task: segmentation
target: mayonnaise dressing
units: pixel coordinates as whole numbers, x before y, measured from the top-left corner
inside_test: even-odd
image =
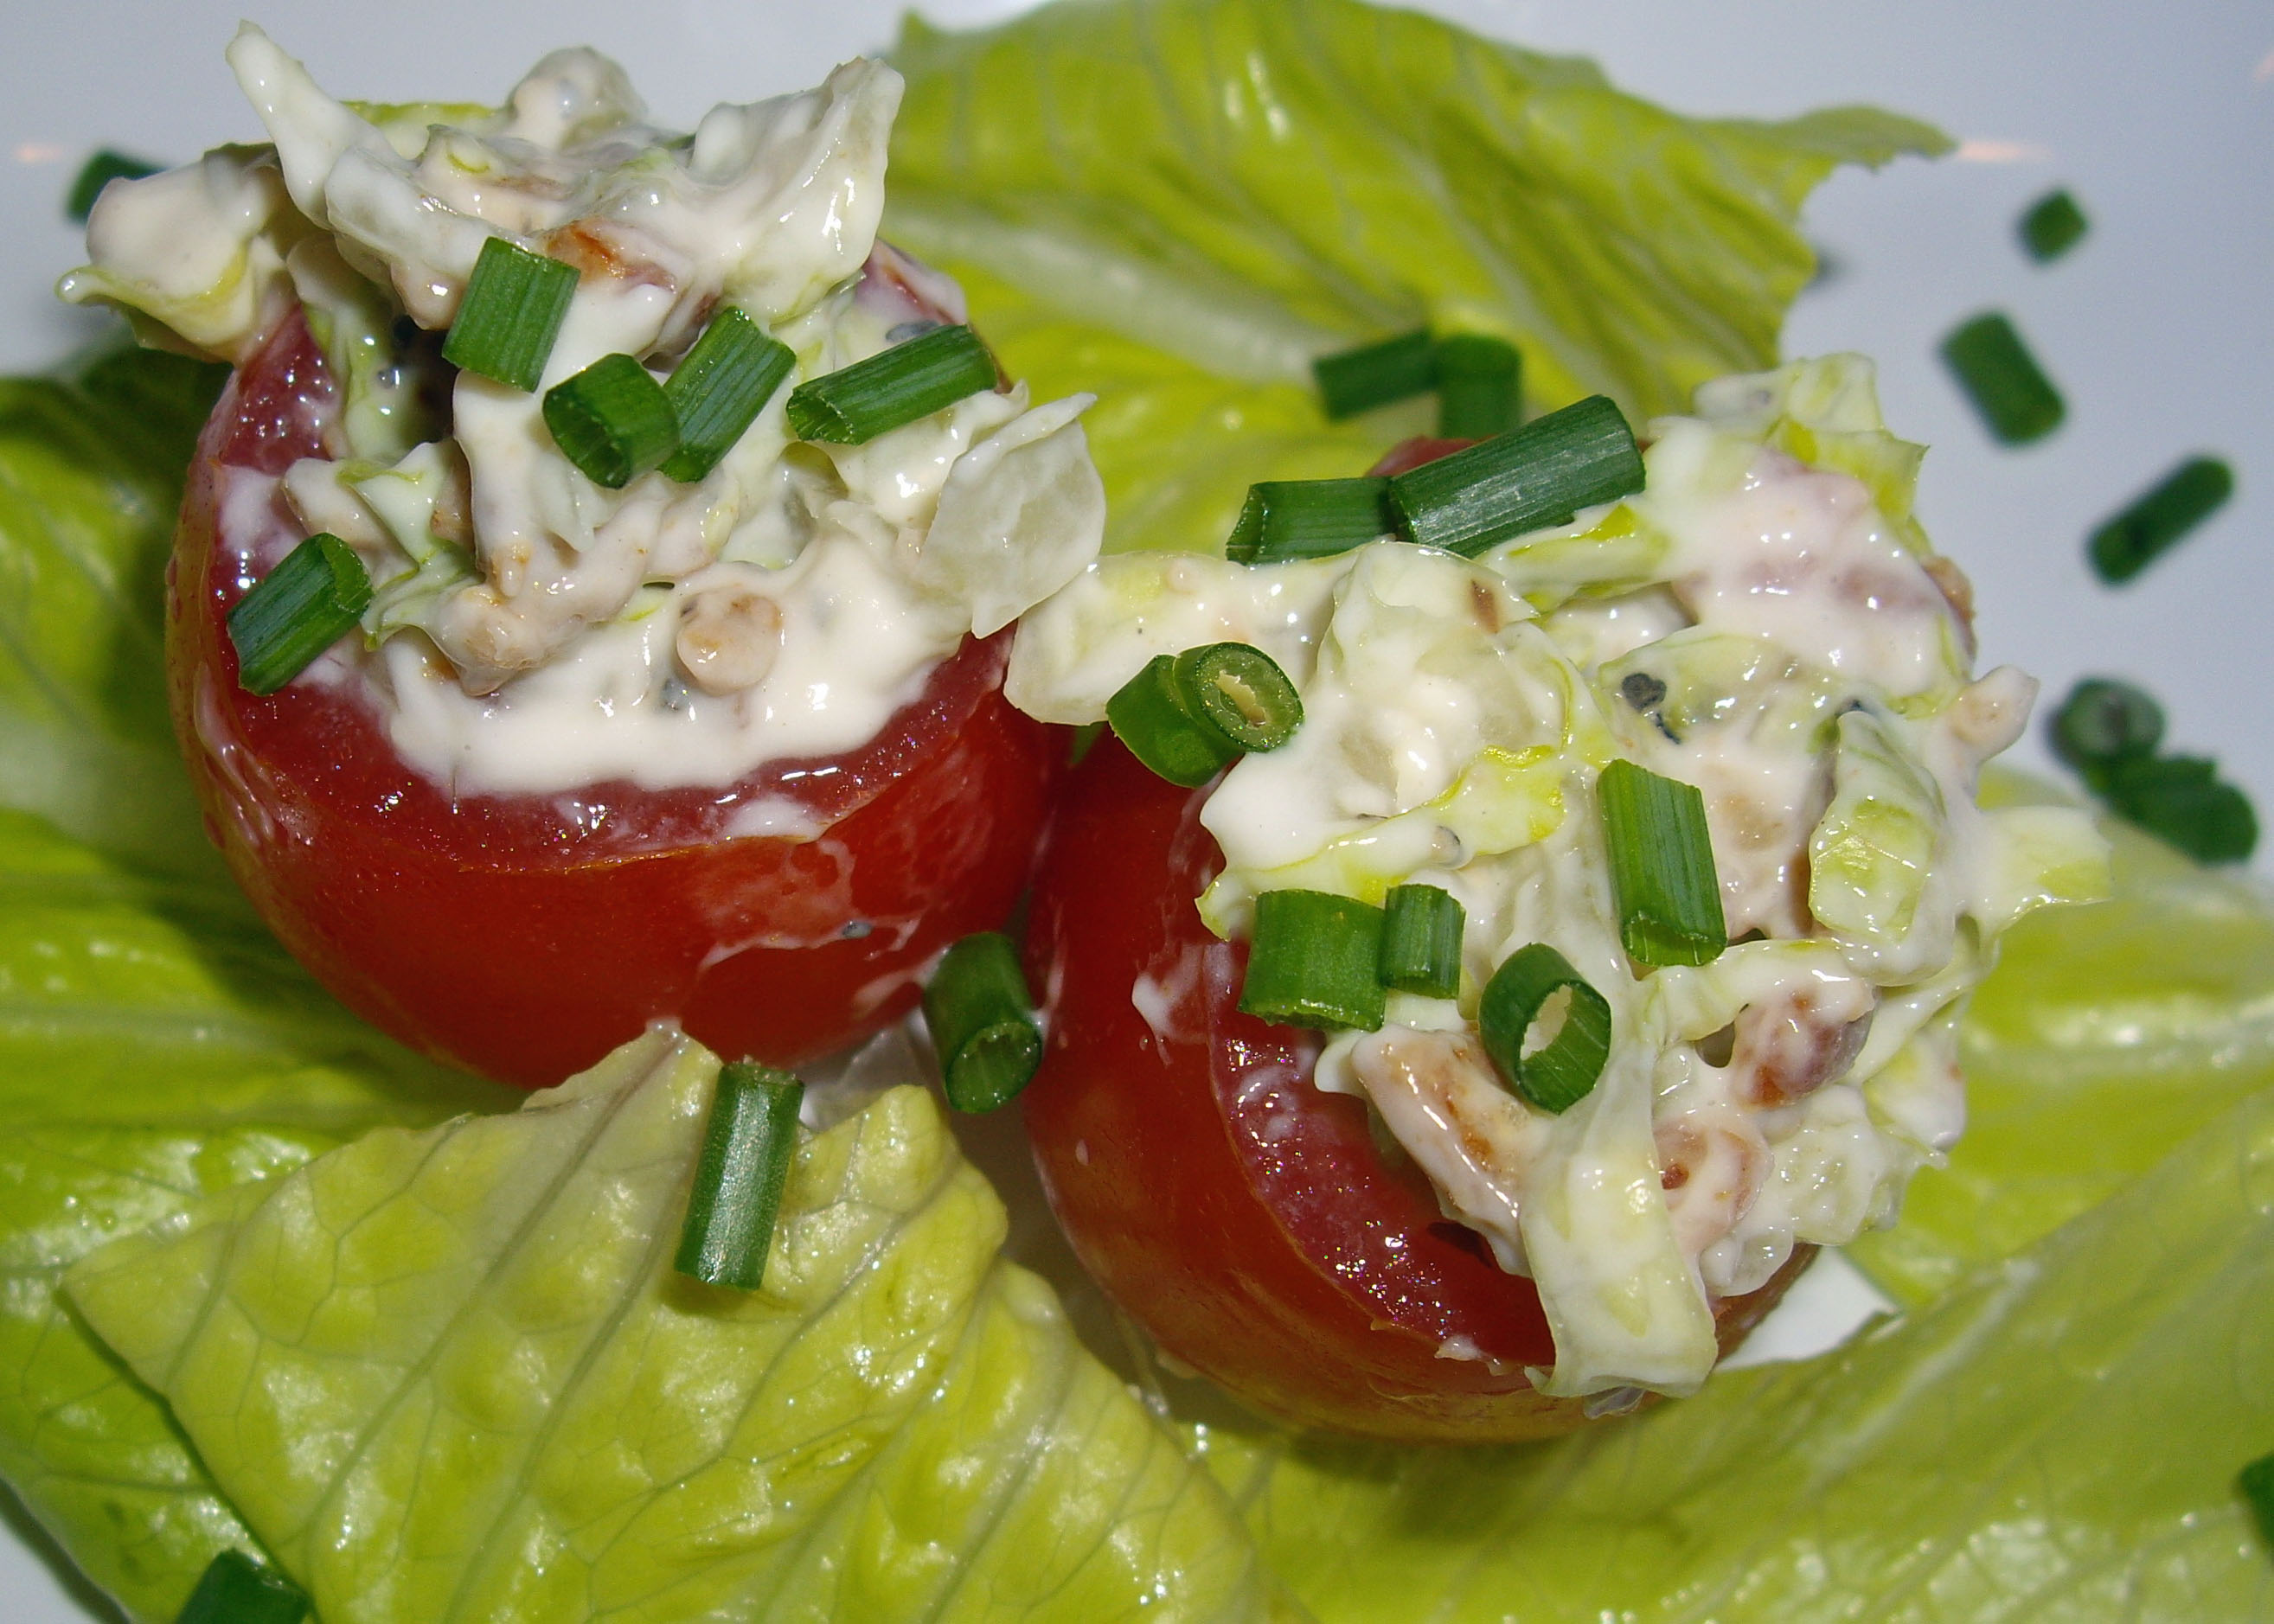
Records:
[[[1289,745],[1234,763],[1201,811],[1227,863],[1197,906],[1219,936],[1244,935],[1261,891],[1303,886],[1377,903],[1399,883],[1441,885],[1465,907],[1461,993],[1452,1001],[1395,995],[1382,1030],[1331,1037],[1315,1065],[1320,1087],[1361,1095],[1434,1184],[1445,1214],[1483,1236],[1503,1267],[1534,1279],[1557,1346],[1541,1390],[1617,1407],[1644,1390],[1691,1391],[1715,1360],[1714,1304],[1761,1287],[1801,1244],[1836,1244],[1892,1218],[1909,1176],[1947,1151],[1964,1119],[1952,1041],[1956,1008],[1987,970],[1991,939],[2029,906],[2097,894],[2105,854],[2083,816],[2056,808],[1983,812],[1972,799],[1980,763],[2017,736],[2035,690],[2017,672],[1969,679],[1965,616],[1908,517],[1909,485],[1870,482],[1916,460],[1880,425],[1866,362],[1841,357],[1709,387],[1696,417],[1653,423],[1643,493],[1467,560],[1388,540],[1331,559],[1248,568],[1199,558],[1103,559],[1023,622],[1006,689],[1055,721],[1096,721],[1111,693],[1156,653],[1234,637],[1269,651],[1299,688],[1306,719]],[[1706,966],[1651,969],[1629,961],[1619,938],[1595,779],[1618,757],[1701,789],[1733,945]],[[1557,1116],[1504,1089],[1476,1038],[1477,998],[1501,962],[1540,941],[1557,948],[1612,1006],[1612,1052],[1591,1094]]]
[[[845,753],[873,737],[968,635],[989,635],[1084,569],[1103,537],[1103,496],[1078,421],[1089,396],[1032,406],[1023,387],[983,392],[858,447],[795,445],[783,410],[790,388],[963,314],[960,289],[877,240],[888,139],[902,84],[881,62],[846,63],[813,91],[712,111],[684,138],[652,126],[620,68],[587,49],[546,56],[499,108],[367,113],[332,97],[260,30],[246,25],[229,57],[273,145],[218,152],[188,169],[107,189],[89,224],[92,265],[64,280],[64,297],[118,303],[200,351],[240,361],[300,304],[346,398],[328,433],[349,455],[290,470],[283,488],[305,534],[328,529],[358,550],[376,586],[363,650],[310,680],[357,682],[407,763],[456,794],[552,794],[617,778],[651,788],[731,784],[773,759]],[[692,484],[654,471],[610,491],[584,476],[553,445],[542,417],[543,393],[607,355],[628,354],[664,376],[719,310],[731,303],[791,348],[794,372],[718,466]],[[533,393],[447,368],[403,322],[435,333],[450,325],[482,245],[494,235],[577,267],[576,292]],[[410,403],[419,375],[448,386],[447,440],[424,445]]]

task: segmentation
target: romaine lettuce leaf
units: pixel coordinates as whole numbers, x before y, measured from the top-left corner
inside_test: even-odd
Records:
[[[1687,119],[1614,90],[1592,64],[1495,44],[1436,19],[1345,0],[1110,0],[1044,9],[993,29],[945,34],[911,17],[892,56],[908,83],[892,145],[886,233],[964,278],[977,322],[1010,367],[1044,396],[1096,390],[1087,431],[1109,493],[1108,547],[1218,548],[1252,480],[1355,474],[1398,436],[1428,425],[1425,407],[1329,426],[1307,387],[1313,356],[1421,324],[1499,334],[1520,345],[1534,410],[1604,391],[1637,417],[1683,410],[1706,379],[1772,366],[1785,308],[1814,268],[1795,222],[1803,199],[1834,167],[1946,148],[1931,128],[1870,109],[1836,109],[1781,123]]]
[[[987,1183],[962,1160],[930,1094],[903,1086],[799,1146],[761,1292],[701,1288],[670,1267],[719,1063],[691,1041],[656,1032],[510,1116],[467,1117],[429,1132],[379,1131],[282,1177],[243,1186],[79,1262],[68,1277],[72,1299],[110,1346],[160,1391],[232,1502],[332,1624],[713,1618],[1074,1620],[1265,1618],[1265,1582],[1229,1502],[1132,1395],[1079,1345],[1047,1286],[998,1259],[1006,1217]]]
[[[2263,1094],[2225,1113],[2131,1188],[2008,1261],[1986,1267],[1932,1306],[1816,1360],[1721,1374],[1698,1396],[1549,1447],[1491,1450],[1406,1449],[1307,1441],[1290,1446],[1202,1428],[1201,1442],[1271,1560],[1324,1624],[1427,1618],[1439,1624],[1597,1618],[1632,1624],[2036,1621],[2153,1624],[2267,1617],[2274,1609],[2274,1570],[2232,1485],[2236,1470],[2274,1440],[2274,1096]]]
[[[375,1124],[426,1122],[505,1097],[417,1059],[339,1009],[303,975],[259,924],[224,876],[154,879],[64,838],[27,814],[0,810],[0,1473],[83,1569],[138,1618],[171,1620],[213,1551],[248,1538],[156,1400],[61,1304],[56,1284],[65,1266],[107,1240],[177,1212],[199,1197],[293,1166]]]
[[[0,380],[0,803],[36,810],[94,846],[173,870],[217,872],[168,726],[162,667],[163,573],[191,449],[226,370],[179,357],[110,347],[98,350],[56,378]]]

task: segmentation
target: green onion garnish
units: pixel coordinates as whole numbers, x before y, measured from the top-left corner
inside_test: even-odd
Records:
[[[1509,537],[1570,522],[1580,508],[1615,500],[1643,489],[1645,470],[1634,438],[1616,404],[1598,395],[1539,418],[1509,432],[1391,477],[1389,500],[1411,540],[1472,557]]]
[[[795,365],[794,351],[766,333],[741,308],[728,304],[719,312],[662,387],[679,424],[680,448],[663,463],[664,472],[675,480],[690,483],[704,478],[742,437]]]
[[[1043,1041],[1016,947],[1000,932],[983,932],[964,937],[946,950],[922,995],[923,1015],[939,1060],[946,1098],[957,1110],[974,1113],[994,1110],[1015,1098],[1035,1075],[1042,1058]]]
[[[677,1271],[705,1283],[753,1291],[760,1287],[794,1149],[803,1086],[795,1077],[774,1068],[742,1062],[723,1065],[719,1077],[674,1263]]]
[[[502,237],[492,237],[485,244],[463,295],[457,318],[444,340],[442,357],[459,367],[526,392],[536,389],[579,282],[575,267],[523,249]]]
[[[1428,392],[1435,386],[1435,346],[1425,327],[1373,343],[1314,358],[1313,368],[1327,417],[1337,421],[1374,408]]]
[[[1174,677],[1186,710],[1240,752],[1269,752],[1285,745],[1300,725],[1303,712],[1298,690],[1274,660],[1255,647],[1239,643],[1222,643],[1190,649],[1176,658]]]
[[[1345,897],[1301,889],[1263,891],[1256,899],[1254,930],[1239,1009],[1276,1024],[1319,1028],[1379,1029],[1385,1017],[1387,992],[1378,974],[1384,910]]]
[[[237,656],[240,686],[256,695],[268,695],[283,687],[358,622],[373,593],[368,572],[353,550],[334,534],[318,533],[300,544],[228,613],[226,628]]]
[[[2120,758],[2152,754],[2162,741],[2165,726],[2163,710],[2150,695],[2133,685],[2108,679],[2090,678],[2079,682],[2054,716],[2051,731],[2054,752],[2070,765],[2089,777]]]
[[[2248,797],[2233,786],[2218,778],[2215,762],[2199,756],[2130,756],[2105,764],[2095,785],[2115,813],[2206,864],[2243,861],[2254,852],[2259,828]]]
[[[159,165],[107,148],[94,153],[79,172],[67,194],[65,210],[68,219],[84,223],[104,187],[113,179],[139,179],[158,172]]]
[[[1459,900],[1440,887],[1424,884],[1404,884],[1391,888],[1386,898],[1379,967],[1380,979],[1390,989],[1440,998],[1450,998],[1458,994],[1465,909]]]
[[[2050,262],[2065,253],[2087,234],[2088,222],[2072,195],[2065,190],[2055,190],[2038,199],[2021,217],[2018,232],[2030,258],[2039,263]]]
[[[1155,657],[1107,702],[1106,720],[1118,737],[1150,771],[1171,783],[1193,788],[1205,783],[1238,756],[1239,749],[1215,730],[1201,724],[1192,714],[1177,680],[1176,656],[1165,653]]]
[[[2234,478],[2227,464],[2217,459],[2199,456],[2184,461],[2169,474],[2094,530],[2088,542],[2088,555],[2101,580],[2113,584],[2131,579],[2223,505],[2232,494]]]
[[[1455,335],[1438,340],[1434,347],[1434,362],[1440,407],[1438,433],[1442,438],[1488,439],[1517,427],[1520,420],[1520,353],[1504,340],[1480,335]]]
[[[1713,960],[1727,946],[1726,925],[1701,792],[1694,786],[1659,776],[1628,761],[1615,761],[1601,772],[1599,787],[1623,944],[1636,962],[1657,966],[1700,966]]]
[[[2269,1454],[2245,1465],[2237,1475],[2236,1486],[2250,1510],[2261,1539],[2270,1552],[2274,1552],[2274,1454]]]
[[[1396,531],[1398,524],[1387,502],[1388,480],[1377,477],[1259,483],[1251,486],[1240,516],[1225,545],[1228,560],[1251,565],[1337,554]]]
[[[1291,738],[1303,718],[1299,695],[1275,661],[1250,645],[1230,643],[1199,646],[1178,655],[1158,654],[1108,701],[1106,720],[1133,755],[1159,777],[1189,788],[1203,784],[1242,753],[1276,749]]]
[[[557,446],[576,467],[599,485],[619,489],[636,477],[661,466],[679,447],[681,440],[674,411],[660,384],[633,357],[621,353],[606,356],[546,392],[541,412]]]
[[[1996,440],[2008,445],[2026,444],[2042,437],[2059,425],[2066,414],[2063,401],[2006,315],[1992,312],[1977,316],[1949,333],[1939,348],[1945,361]]]
[[[996,386],[998,372],[993,357],[969,326],[937,327],[841,370],[801,384],[790,395],[787,412],[793,430],[802,440],[858,445]]]
[[[241,1550],[230,1547],[217,1553],[207,1566],[178,1616],[178,1624],[297,1624],[309,1614],[309,1599],[283,1576]]]
[[[1541,943],[1524,947],[1499,966],[1483,991],[1479,1015],[1480,1035],[1489,1056],[1519,1095],[1541,1110],[1559,1115],[1591,1093],[1608,1058],[1613,1024],[1609,1004],[1555,949]]]

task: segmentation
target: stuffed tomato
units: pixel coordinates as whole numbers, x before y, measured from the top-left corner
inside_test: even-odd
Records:
[[[1062,746],[1001,697],[1009,622],[1095,556],[1103,504],[1072,400],[1032,408],[968,327],[958,288],[875,238],[898,76],[857,62],[805,94],[714,109],[689,137],[651,128],[616,67],[584,50],[549,56],[498,109],[364,108],[335,101],[250,28],[230,59],[274,141],[106,191],[89,225],[93,262],[65,291],[112,302],[237,369],[200,441],[169,575],[169,665],[175,722],[214,837],[262,916],[343,1001],[395,1036],[502,1080],[539,1087],[591,1064],[654,1020],[674,1020],[719,1051],[791,1064],[837,1049],[907,1011],[941,949],[1004,918],[1025,885]]]
[[[1319,556],[1246,563],[1201,557],[1106,557],[1022,626],[1007,691],[1036,715],[1115,728],[1075,774],[1039,876],[1028,958],[1050,1034],[1025,1109],[1046,1189],[1085,1264],[1169,1353],[1262,1410],[1296,1422],[1417,1442],[1533,1438],[1697,1387],[1816,1250],[1892,1220],[1909,1176],[1941,1157],[1963,1126],[1955,1019],[2007,923],[2037,903],[2091,893],[2104,865],[2089,823],[2067,808],[1977,808],[1978,766],[2020,733],[2034,686],[2011,669],[1974,680],[1965,584],[1908,516],[1909,448],[1881,427],[1865,364],[1846,357],[1709,387],[1694,417],[1658,421],[1620,496],[1437,548],[1396,535]],[[1215,778],[1178,770],[1176,708],[1140,702],[1226,643],[1266,656],[1285,679],[1284,727]],[[1426,533],[1427,483],[1390,491],[1399,524]],[[1182,688],[1187,719],[1216,702]],[[1266,711],[1253,681],[1232,697]]]

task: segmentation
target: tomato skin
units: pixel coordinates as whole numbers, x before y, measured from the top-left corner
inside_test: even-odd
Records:
[[[295,318],[232,380],[200,441],[169,573],[168,665],[173,718],[210,831],[257,910],[299,959],[352,1010],[410,1045],[519,1087],[551,1086],[658,1019],[674,1019],[719,1052],[794,1065],[844,1046],[912,1009],[930,959],[961,935],[1000,923],[1024,886],[1063,750],[1058,734],[1012,709],[999,693],[1008,641],[966,642],[874,741],[828,761],[775,763],[728,788],[651,792],[618,782],[563,797],[452,797],[399,760],[376,713],[353,691],[302,681],[264,698],[241,689],[224,617],[244,590],[243,549],[218,531],[234,470],[277,474],[300,456],[323,455],[331,396],[321,357]],[[758,801],[796,803],[823,831],[812,839],[732,833],[732,819]]]
[[[1373,1142],[1363,1102],[1311,1086],[1316,1039],[1243,1015],[1235,1008],[1244,951],[1208,933],[1192,903],[1222,861],[1197,817],[1207,793],[1165,784],[1107,737],[1071,777],[1038,876],[1029,936],[1029,972],[1049,1014],[1045,1063],[1021,1100],[1043,1185],[1084,1266],[1166,1350],[1261,1410],[1299,1424],[1410,1442],[1517,1440],[1563,1432],[1585,1423],[1582,1402],[1537,1394],[1523,1371],[1553,1365],[1554,1343],[1532,1282],[1500,1271],[1477,1237],[1444,1220],[1419,1171],[1387,1162]],[[1803,1247],[1769,1285],[1719,1310],[1725,1350],[1767,1311],[1808,1257]],[[1483,1358],[1439,1357],[1449,1342]]]

